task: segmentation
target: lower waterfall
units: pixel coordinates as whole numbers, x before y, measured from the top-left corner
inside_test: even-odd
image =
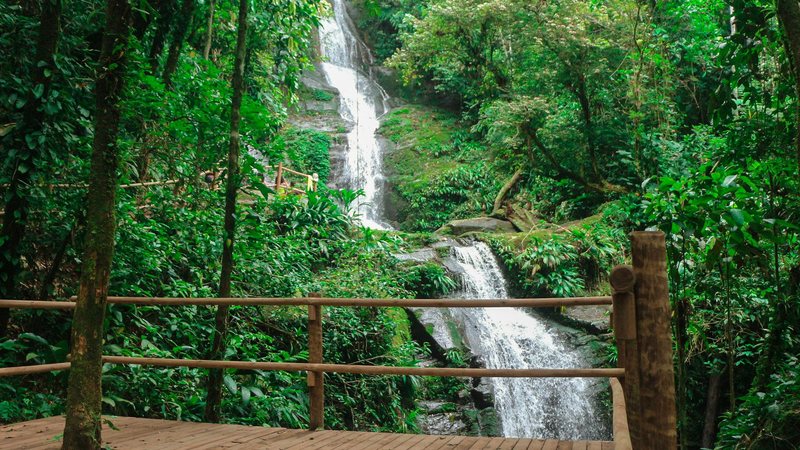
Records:
[[[608,439],[607,425],[597,415],[594,381],[586,378],[492,378],[491,382],[495,400],[495,407],[501,422],[503,435],[507,437],[525,437],[571,439]],[[578,353],[564,345],[544,321],[519,308],[452,308],[450,314],[463,330],[465,341],[487,368],[559,368],[588,367]],[[468,299],[489,298],[508,298],[505,278],[492,251],[486,244],[479,242],[468,246],[459,246],[451,248],[451,256],[460,267],[461,287],[455,296]]]

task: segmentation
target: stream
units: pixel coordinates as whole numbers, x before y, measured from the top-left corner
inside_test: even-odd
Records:
[[[383,114],[388,111],[388,95],[370,74],[372,55],[360,38],[342,0],[332,0],[334,15],[324,20],[320,27],[320,47],[323,58],[320,69],[328,83],[340,92],[339,113],[350,126],[346,136],[348,145],[346,161],[341,177],[346,179],[346,188],[363,191],[363,196],[356,209],[362,224],[369,228],[392,229],[382,218],[382,193],[385,182],[382,172],[382,147],[376,134]],[[596,413],[592,381],[587,379],[528,379],[494,378],[491,383],[503,436],[572,439],[594,439],[607,438],[606,426]],[[488,368],[562,368],[587,366],[576,350],[568,348],[542,319],[515,308],[464,308],[447,311],[462,330],[466,343]],[[461,279],[461,288],[455,295],[461,298],[508,298],[507,283],[491,250],[483,242],[451,247],[450,259]]]

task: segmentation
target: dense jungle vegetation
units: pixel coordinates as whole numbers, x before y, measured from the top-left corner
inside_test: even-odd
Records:
[[[456,286],[439,265],[402,262],[392,255],[435,242],[434,233],[453,220],[487,215],[512,222],[518,233],[481,234],[508,268],[515,292],[530,296],[605,293],[608,270],[626,259],[626,232],[659,228],[667,234],[680,448],[797,448],[800,444],[800,307],[800,2],[796,0],[549,0],[354,0],[353,18],[377,58],[381,79],[399,105],[385,116],[380,132],[393,144],[385,159],[396,233],[361,228],[349,207],[360,193],[325,187],[332,170],[329,149],[342,134],[299,126],[291,119],[303,101],[332,101],[332,94],[302,85],[303,76],[318,61],[316,28],[331,8],[324,0],[8,0],[0,3],[0,186],[4,206],[0,234],[0,298],[62,300],[73,296],[88,306],[107,295],[181,297],[298,296],[426,298],[445,295]],[[0,424],[60,414],[84,400],[109,414],[294,427],[308,424],[308,398],[303,374],[106,365],[96,374],[86,363],[93,356],[69,347],[72,324],[103,326],[103,355],[283,361],[307,361],[305,309],[108,306],[105,310],[49,311],[0,309],[0,367],[60,362],[72,351],[73,373],[84,370],[103,391],[103,398],[83,398],[67,372],[0,378]],[[327,376],[326,424],[336,429],[415,431],[419,397],[453,395],[459,384],[402,377]],[[403,310],[330,308],[325,328],[325,361],[415,365],[429,351],[412,339]],[[277,195],[263,180],[265,161],[320,175],[320,188],[304,197]],[[69,439],[92,439],[78,420]]]

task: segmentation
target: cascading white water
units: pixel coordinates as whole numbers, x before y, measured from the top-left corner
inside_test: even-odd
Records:
[[[328,83],[340,92],[339,114],[352,126],[347,134],[348,151],[343,176],[349,189],[363,189],[364,197],[357,207],[363,225],[374,228],[391,228],[382,221],[381,191],[384,180],[382,173],[382,148],[376,136],[380,118],[388,109],[386,93],[364,68],[373,62],[368,48],[358,37],[343,0],[332,0],[334,15],[322,22],[319,32],[322,57],[321,69]],[[602,424],[598,423],[589,389],[591,383],[584,379],[513,379],[497,378],[492,380],[496,408],[501,419],[503,435],[511,437],[549,437],[567,439],[594,439],[607,437]],[[574,367],[583,365],[575,352],[562,345],[543,322],[519,309],[507,308],[451,309],[450,315],[464,327],[464,339],[489,368]],[[508,298],[506,282],[491,251],[485,244],[477,243],[470,246],[453,247],[452,256],[462,273],[462,288],[458,295],[463,298]]]
[[[372,63],[370,51],[358,37],[342,0],[332,0],[334,17],[324,19],[319,30],[321,51],[324,61],[321,65],[321,69],[328,83],[340,92],[340,114],[352,127],[347,134],[348,150],[344,176],[347,180],[348,188],[363,190],[364,196],[356,207],[363,225],[373,228],[388,228],[380,220],[382,173],[382,150],[375,133],[380,125],[379,118],[388,108],[386,103],[388,98],[385,92],[368,73],[361,70],[362,64],[368,65]]]
[[[492,378],[496,409],[500,418],[503,435],[509,437],[529,437],[571,439],[607,439],[604,423],[598,420],[594,404],[592,381],[580,378],[540,378],[536,379],[514,378]],[[543,321],[518,308],[476,308],[472,309],[450,309],[452,317],[462,325],[465,339],[473,352],[478,354],[487,368],[565,368],[586,366],[577,353],[563,345]],[[460,290],[457,294],[462,298],[508,298],[505,279],[491,250],[483,242],[467,246],[452,247],[452,256],[462,269]]]

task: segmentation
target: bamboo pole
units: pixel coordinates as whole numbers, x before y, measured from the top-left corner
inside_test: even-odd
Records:
[[[242,306],[306,306],[310,305],[364,307],[433,307],[456,308],[483,307],[518,307],[541,308],[598,305],[612,305],[612,297],[539,298],[517,299],[477,299],[473,300],[455,299],[360,299],[338,298],[184,298],[173,297],[165,298],[141,297],[109,297],[108,302],[112,304],[125,304],[143,306],[183,306],[200,305],[213,306],[217,305]],[[69,302],[55,301],[11,300],[0,300],[0,308],[39,309],[71,309],[75,307],[74,296]]]
[[[363,307],[466,307],[547,307],[570,306],[599,305],[610,305],[612,301],[611,297],[540,298],[516,299],[362,299],[340,298],[160,298],[138,297],[109,297],[109,302],[117,304],[156,305],[233,305],[250,306],[261,305],[284,306],[302,306],[313,305]]]
[[[71,364],[68,361],[63,363],[56,363],[24,366],[0,368],[0,378],[4,377],[24,375],[48,372],[57,371],[68,370]]]
[[[75,301],[70,301],[66,302],[62,301],[47,301],[25,300],[0,300],[0,308],[29,309],[74,309],[76,304]]]
[[[635,276],[632,266],[615,266],[611,273],[610,282],[614,292],[612,296],[613,302],[613,323],[615,340],[618,351],[618,367],[626,369],[626,376],[622,385],[627,407],[627,421],[630,426],[632,442],[639,448],[638,432],[639,428],[640,410],[639,350],[637,340],[636,304],[633,291],[635,284]]]
[[[119,188],[124,189],[138,187],[159,186],[177,184],[180,180],[175,179],[175,180],[156,181],[125,184],[119,185]],[[84,189],[88,188],[88,184],[82,183],[54,183],[50,184],[45,184],[37,185],[38,187],[51,188],[80,189]],[[0,187],[8,187],[9,183],[1,183]]]
[[[275,184],[276,188],[275,187],[276,194],[280,195],[280,191],[282,182],[282,177],[283,167],[282,163],[279,163],[277,167],[277,171]]]
[[[670,323],[670,311],[667,275],[665,238],[663,232],[633,232],[631,236],[631,245],[635,283],[634,288],[639,356],[639,384],[647,389],[640,389],[639,398],[641,415],[637,424],[637,448],[652,450],[675,449],[677,444],[675,390]]]
[[[324,428],[324,372],[320,371],[310,371],[307,376],[309,389],[310,409],[310,415],[309,429],[315,430]],[[309,355],[308,359],[309,363],[321,364],[323,360],[322,312],[322,305],[309,305],[308,308]],[[319,297],[319,294],[313,293],[309,297]]]
[[[139,365],[148,365],[166,367],[182,367],[201,368],[301,372],[316,371],[330,373],[345,373],[369,375],[406,375],[480,378],[481,377],[530,378],[538,377],[547,378],[599,378],[624,377],[624,369],[612,368],[583,369],[579,368],[559,369],[499,369],[420,367],[377,366],[334,364],[233,361],[154,358],[109,356],[104,356],[102,362],[112,364]]]
[[[613,434],[614,448],[617,450],[633,450],[628,420],[626,410],[626,400],[622,386],[617,378],[611,378],[610,383],[612,391],[613,411]]]

